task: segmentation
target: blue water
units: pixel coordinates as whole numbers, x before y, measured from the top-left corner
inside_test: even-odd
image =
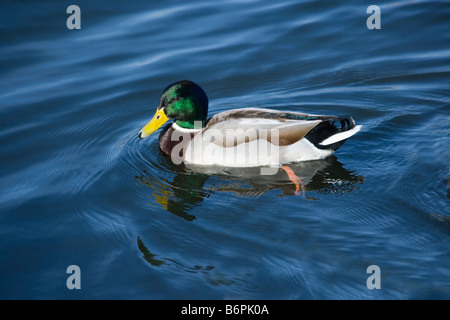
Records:
[[[450,3],[446,1],[189,1],[30,1],[3,1],[0,5],[0,299],[450,299]],[[364,128],[328,159],[291,165],[306,185],[305,195],[295,195],[295,187],[283,172],[265,177],[252,170],[226,170],[201,174],[173,164],[158,149],[156,134],[142,141],[136,135],[152,116],[163,88],[180,79],[189,79],[201,84],[210,98],[210,114],[241,107],[262,107],[319,114],[350,115]],[[66,8],[73,3],[81,8],[81,30],[68,30]],[[366,8],[373,3],[381,8],[381,29],[368,30]],[[81,289],[68,290],[66,283],[68,265],[80,266]],[[381,289],[368,289],[369,265],[379,265]]]

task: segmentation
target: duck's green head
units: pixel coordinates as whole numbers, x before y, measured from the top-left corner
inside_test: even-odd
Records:
[[[204,127],[206,121],[208,110],[208,99],[206,94],[200,86],[193,82],[188,80],[182,80],[169,85],[163,92],[156,112],[151,121],[143,127],[138,136],[144,138],[152,134],[166,122],[170,119],[174,119],[177,124],[181,127],[189,129],[194,129],[194,123],[199,120]]]

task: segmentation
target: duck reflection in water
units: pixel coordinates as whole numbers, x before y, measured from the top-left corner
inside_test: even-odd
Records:
[[[344,168],[334,155],[323,160],[301,162],[281,167],[275,175],[260,175],[260,168],[234,168],[195,166],[187,167],[183,165],[177,166],[168,163],[175,174],[171,182],[161,178],[151,175],[147,170],[143,170],[141,175],[136,177],[139,182],[151,188],[153,197],[158,204],[171,213],[190,221],[195,220],[195,216],[189,213],[191,209],[198,205],[205,199],[212,196],[216,193],[223,192],[231,193],[239,197],[253,198],[261,196],[273,190],[280,190],[278,197],[291,196],[297,195],[309,200],[317,200],[317,194],[342,194],[350,192],[364,182],[364,177]]]

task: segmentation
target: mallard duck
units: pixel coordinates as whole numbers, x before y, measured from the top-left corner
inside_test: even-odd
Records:
[[[177,164],[214,165],[233,167],[268,166],[279,166],[294,162],[322,159],[331,155],[350,137],[359,131],[361,126],[357,126],[351,117],[339,117],[323,115],[317,115],[260,108],[247,108],[237,109],[221,112],[208,119],[208,97],[202,88],[194,82],[187,80],[182,80],[169,85],[163,92],[156,113],[148,124],[144,126],[138,134],[139,138],[144,138],[152,134],[170,119],[174,120],[161,131],[159,138],[159,146],[163,153],[171,157],[172,161]]]

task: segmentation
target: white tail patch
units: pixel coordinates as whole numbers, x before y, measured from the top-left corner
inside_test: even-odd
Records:
[[[357,133],[361,129],[362,125],[358,125],[353,128],[353,129],[343,132],[335,134],[321,142],[320,145],[324,146],[328,145],[347,139]]]

